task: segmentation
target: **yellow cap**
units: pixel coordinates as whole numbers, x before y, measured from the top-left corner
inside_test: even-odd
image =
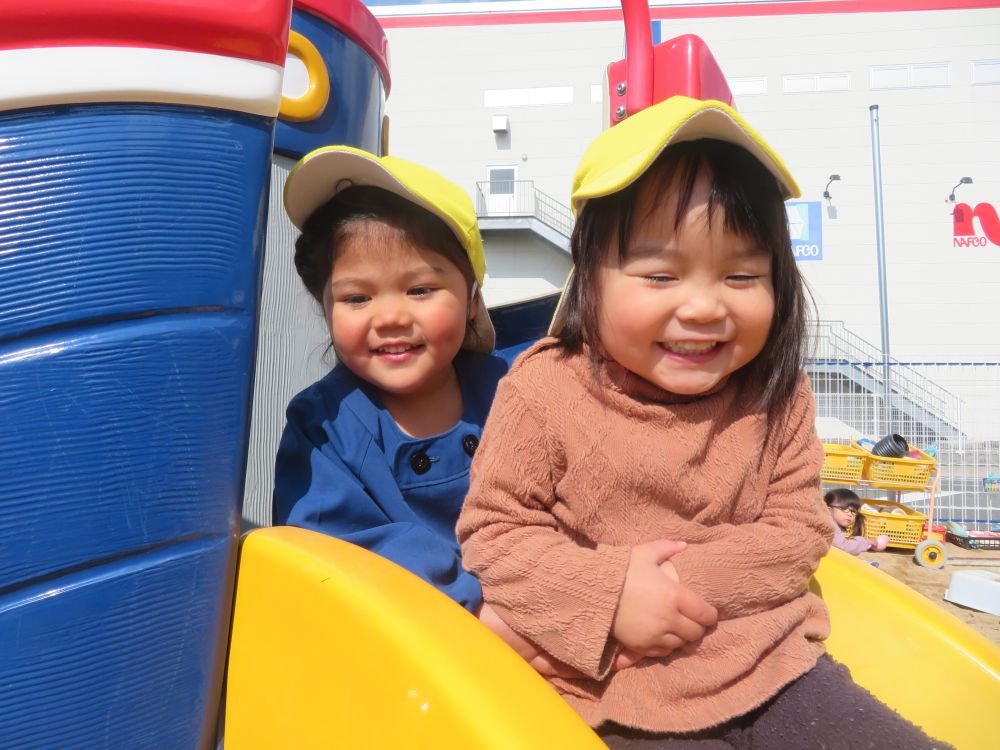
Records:
[[[758,133],[730,106],[716,100],[699,100],[681,96],[674,96],[635,114],[600,134],[585,151],[573,179],[572,199],[574,211],[578,212],[588,199],[614,194],[639,179],[666,147],[674,143],[703,139],[714,139],[732,143],[749,151],[775,176],[784,199],[800,195],[798,186],[782,160]]]
[[[495,335],[481,292],[486,269],[484,249],[473,204],[467,193],[458,186],[432,170],[415,163],[392,156],[378,156],[360,149],[347,146],[329,146],[317,149],[302,157],[288,176],[284,190],[284,203],[286,211],[293,224],[301,230],[310,215],[343,189],[354,186],[378,187],[397,195],[423,208],[439,218],[450,228],[467,254],[474,272],[476,285],[472,301],[474,308],[473,327],[478,337],[467,337],[466,348],[488,352],[493,350]]]

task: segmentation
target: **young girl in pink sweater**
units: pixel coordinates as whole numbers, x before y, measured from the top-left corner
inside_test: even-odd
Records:
[[[830,624],[824,603],[808,590],[809,579],[831,544],[833,525],[817,479],[824,454],[815,432],[813,397],[801,367],[805,322],[804,288],[792,256],[783,199],[799,194],[794,180],[772,150],[730,107],[676,96],[630,117],[597,138],[584,155],[574,179],[573,202],[578,216],[571,243],[575,268],[552,326],[554,335],[524,353],[501,383],[472,468],[471,487],[457,527],[465,566],[481,580],[485,600],[513,630],[580,675],[550,681],[612,748],[754,748],[941,747],[852,682],[847,670],[823,655]]]
[[[856,530],[861,501],[858,495],[851,490],[844,488],[839,488],[828,491],[824,496],[824,500],[830,512],[835,525],[835,533],[832,545],[854,556],[869,550],[880,551],[886,549],[889,539],[887,535],[881,535],[869,538],[861,536],[847,536],[846,532]]]

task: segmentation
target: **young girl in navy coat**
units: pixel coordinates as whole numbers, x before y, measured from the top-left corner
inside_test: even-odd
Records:
[[[287,213],[302,233],[296,242],[295,265],[302,282],[323,309],[338,362],[334,370],[291,400],[276,460],[274,522],[320,531],[367,548],[410,570],[474,613],[482,605],[479,581],[463,570],[453,528],[468,485],[469,469],[498,380],[507,370],[505,362],[492,354],[494,334],[480,289],[486,268],[483,247],[470,198],[457,186],[424,167],[393,157],[379,157],[353,148],[338,146],[320,149],[305,156],[288,176],[284,196]]]
[[[289,175],[283,195],[288,216],[302,232],[296,243],[295,264],[303,284],[323,309],[338,362],[333,371],[292,399],[276,458],[273,523],[297,526],[332,535],[380,554],[428,582],[479,617],[539,670],[555,674],[561,670],[531,644],[513,633],[483,602],[479,580],[463,569],[454,528],[469,481],[469,470],[498,381],[508,369],[504,360],[492,354],[495,336],[480,290],[485,272],[484,250],[471,200],[458,186],[422,166],[390,156],[381,157],[353,148],[335,145],[307,154]]]

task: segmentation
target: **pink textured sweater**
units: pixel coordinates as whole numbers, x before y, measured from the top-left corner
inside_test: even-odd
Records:
[[[582,680],[552,680],[565,699],[594,727],[607,720],[649,731],[678,732],[702,729],[746,713],[814,666],[829,632],[828,614],[821,600],[807,590],[809,578],[830,546],[834,524],[820,495],[818,474],[824,455],[814,429],[814,401],[804,375],[790,409],[769,419],[739,406],[738,388],[732,381],[713,394],[691,399],[666,393],[613,362],[602,363],[597,383],[587,354],[564,358],[549,338],[524,354],[501,382],[473,464],[470,491],[457,526],[466,567],[481,578],[485,598],[514,630],[589,677]],[[719,609],[719,623],[701,640],[666,658],[645,659],[636,667],[612,673],[609,667],[618,647],[610,633],[633,545],[660,538],[685,540],[689,547],[671,558],[682,582]]]

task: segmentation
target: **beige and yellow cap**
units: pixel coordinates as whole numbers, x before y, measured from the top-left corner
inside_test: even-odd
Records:
[[[588,199],[610,195],[621,190],[640,178],[667,146],[674,143],[704,139],[714,139],[732,143],[749,151],[775,176],[784,199],[800,196],[799,187],[782,160],[764,139],[730,106],[720,101],[674,96],[635,114],[600,134],[586,150],[575,172],[572,188],[572,200],[574,211],[578,212]]]
[[[639,179],[669,145],[680,142],[707,139],[726,141],[749,151],[775,178],[784,199],[800,196],[800,188],[782,160],[766,141],[730,106],[717,100],[700,100],[682,96],[674,96],[639,112],[600,134],[585,151],[574,175],[572,187],[572,208],[577,215],[589,199],[611,195],[627,187]],[[549,335],[556,335],[561,329],[565,320],[567,299],[564,289],[549,328]],[[572,269],[566,283],[567,289],[572,276]]]
[[[427,167],[393,156],[378,156],[363,150],[347,146],[329,146],[317,149],[302,157],[289,174],[284,189],[284,205],[291,222],[301,230],[310,215],[342,190],[354,186],[378,187],[404,198],[440,218],[452,231],[467,254],[475,275],[476,285],[472,299],[473,311],[472,325],[476,335],[467,337],[465,348],[486,352],[493,351],[495,334],[481,291],[486,269],[484,249],[473,204],[467,193],[457,185]]]

